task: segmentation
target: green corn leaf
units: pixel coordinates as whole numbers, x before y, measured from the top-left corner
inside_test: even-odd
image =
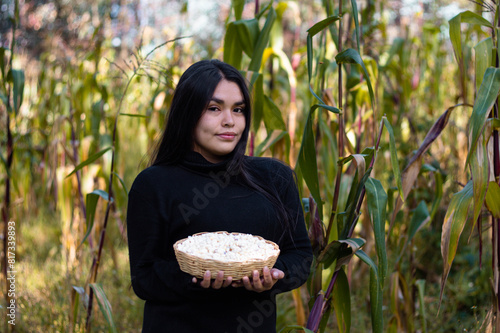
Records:
[[[95,217],[95,213],[99,197],[103,198],[105,200],[109,200],[109,196],[107,192],[98,189],[86,195],[86,219],[87,231],[82,241],[79,246],[83,244],[90,234],[93,228]],[[110,199],[113,201],[113,198]]]
[[[374,103],[375,101],[374,94],[369,74],[362,59],[360,55],[356,50],[349,48],[340,53],[335,57],[337,64],[346,63],[356,64],[360,65],[363,70],[368,87],[369,92],[371,100],[372,107],[374,110]]]
[[[122,116],[132,117],[139,118],[148,118],[148,116],[139,114],[122,113],[120,111],[119,115]]]
[[[425,286],[425,280],[421,279],[420,279],[418,280],[417,280],[415,284],[416,284],[418,291],[419,308],[420,318],[422,323],[421,325],[421,329],[422,333],[426,333],[427,332],[427,328],[426,321],[427,323],[426,313],[425,309],[426,305],[424,298],[425,294],[424,292]]]
[[[475,224],[479,217],[484,203],[489,182],[489,178],[490,168],[488,158],[488,143],[489,137],[487,137],[487,133],[484,132],[480,135],[478,145],[471,156],[470,165],[473,182],[474,203],[473,208],[473,229],[474,229]]]
[[[490,111],[498,96],[500,89],[500,68],[489,67],[486,71],[475,101],[469,124],[469,150],[466,161],[466,167],[470,162],[471,157],[475,150],[479,140],[479,137],[487,119]]]
[[[347,205],[345,212],[344,221],[341,226],[342,226],[342,230],[340,232],[340,239],[345,239],[349,237],[351,230],[357,221],[360,215],[356,211],[357,206],[361,196],[362,191],[364,188],[366,180],[368,179],[371,173],[372,168],[369,168],[359,181],[355,181],[359,175],[357,171],[356,173],[355,180],[353,181],[346,205]]]
[[[313,331],[302,326],[298,325],[287,325],[286,327],[279,331],[279,333],[289,333],[298,331],[302,331],[306,333],[314,333]]]
[[[128,197],[128,193],[129,193],[128,189],[123,180],[117,173],[113,171],[113,173],[117,178],[122,186],[123,192],[124,190],[124,194]]]
[[[264,95],[264,122],[268,131],[276,129],[279,130],[286,131],[286,126],[282,116],[282,114],[278,107],[275,104],[268,96]]]
[[[304,180],[318,206],[318,211],[320,215],[320,220],[323,220],[322,215],[322,201],[319,187],[318,170],[315,143],[313,131],[313,109],[311,109],[305,125],[301,146],[299,152],[297,163],[300,167]]]
[[[235,18],[237,20],[241,20],[242,14],[244,8],[245,2],[245,0],[231,0],[231,3],[234,10]]]
[[[368,255],[364,251],[360,250],[356,252],[356,256],[368,265],[370,266],[370,297],[372,329],[374,333],[382,333],[383,331],[382,293],[381,285],[378,279],[377,267]]]
[[[269,41],[270,32],[273,24],[276,19],[276,12],[274,8],[270,7],[269,12],[264,25],[259,35],[252,55],[250,64],[249,65],[248,70],[252,71],[259,72],[261,65],[263,53]]]
[[[361,248],[366,242],[363,238],[352,238],[348,239],[333,241],[327,245],[319,255],[317,260],[323,263],[325,268],[329,267],[336,261],[336,270],[340,269],[342,266],[348,264],[353,254]]]
[[[73,174],[84,167],[91,164],[92,163],[103,155],[108,151],[112,149],[112,147],[108,147],[96,153],[89,157],[89,158],[78,165],[77,165],[73,171],[64,178],[66,178],[70,177]]]
[[[365,186],[367,198],[368,209],[372,223],[374,232],[376,248],[378,259],[379,277],[382,288],[383,288],[388,268],[387,255],[385,241],[385,227],[386,217],[387,195],[382,186],[379,180],[369,177],[366,182]]]
[[[433,198],[433,202],[430,215],[430,220],[432,220],[436,214],[443,196],[443,178],[442,174],[438,171],[439,172],[434,172],[435,180],[435,192]]]
[[[264,112],[265,102],[263,84],[263,75],[258,73],[252,72],[247,72],[247,78],[250,73],[252,74],[251,79],[255,82],[250,85],[253,89],[253,93],[252,94],[253,98],[252,126],[254,133],[258,132],[261,122],[264,116]]]
[[[238,38],[238,33],[234,22],[232,22],[227,25],[226,32],[224,39],[224,43],[223,60],[227,63],[238,69],[241,69],[241,63],[243,54],[243,51]]]
[[[390,157],[393,171],[396,182],[400,196],[400,198],[404,203],[405,197],[403,193],[403,189],[400,169],[398,160],[396,143],[393,130],[391,125],[388,120],[384,115],[383,117],[384,124],[389,134],[390,152]]]
[[[9,76],[10,76],[13,84],[13,92],[14,110],[16,114],[18,113],[23,100],[25,81],[25,76],[24,71],[20,70],[16,70],[12,69]]]
[[[446,281],[458,246],[458,242],[465,225],[468,218],[469,208],[473,200],[473,188],[472,181],[469,181],[461,191],[453,195],[446,214],[445,217],[442,228],[441,249],[443,260],[443,273],[441,285],[440,302],[441,302]]]
[[[340,17],[338,16],[331,16],[315,24],[310,28],[306,31],[308,32],[308,36],[312,37],[314,36],[321,31],[329,26],[333,23],[340,19]]]
[[[461,64],[463,56],[462,54],[461,31],[461,23],[475,24],[492,28],[492,24],[485,19],[481,16],[473,12],[469,11],[464,12],[460,13],[451,19],[449,20],[450,30],[450,37],[454,51],[458,64]]]
[[[300,168],[304,179],[314,199],[318,205],[318,209],[320,216],[320,220],[323,220],[322,211],[322,201],[319,186],[318,171],[315,142],[313,130],[313,115],[315,110],[320,107],[333,112],[341,112],[337,108],[324,105],[315,104],[311,107],[305,126],[298,157],[297,164]]]
[[[117,328],[113,320],[112,309],[110,304],[100,283],[90,283],[89,285],[94,291],[100,309],[109,326],[109,332],[117,333]]]
[[[356,43],[358,54],[360,51],[360,47],[359,34],[360,32],[359,25],[358,10],[356,0],[351,0],[351,4],[353,13],[352,13],[354,20],[355,25]]]
[[[257,147],[254,152],[254,156],[260,156],[268,149],[274,145],[274,144],[282,139],[289,133],[285,131],[278,131],[272,130],[268,135],[265,140],[260,143]]]
[[[492,181],[489,183],[488,190],[486,196],[486,205],[488,209],[495,218],[500,218],[500,187],[497,182]]]
[[[3,79],[5,78],[6,62],[5,54],[6,48],[0,45],[0,70],[1,78]]]
[[[337,274],[337,279],[336,279],[332,294],[334,307],[337,320],[338,330],[341,333],[350,332],[351,322],[351,311],[350,292],[349,283],[346,275],[343,269],[340,269]]]
[[[246,54],[251,57],[253,53],[255,48],[255,44],[257,43],[260,31],[258,21],[257,19],[251,19],[249,20],[243,20],[234,22],[238,37],[238,42],[241,47]]]
[[[307,37],[307,60],[308,78],[308,82],[312,81],[311,80],[312,75],[313,59],[313,51],[312,38],[309,34]],[[311,86],[310,89],[311,90],[312,90]]]
[[[488,67],[492,66],[492,55],[493,45],[492,38],[490,37],[485,39],[480,42],[474,47],[475,51],[475,69],[476,87],[476,91],[479,91],[480,86],[486,70]]]
[[[426,223],[430,221],[430,215],[426,203],[423,201],[421,201],[415,210],[412,217],[408,231],[408,237],[406,243],[411,242],[417,231],[421,229]]]
[[[1,153],[0,154],[0,160],[6,171],[8,178],[12,178],[10,171],[10,169],[8,167],[6,159],[5,159]]]

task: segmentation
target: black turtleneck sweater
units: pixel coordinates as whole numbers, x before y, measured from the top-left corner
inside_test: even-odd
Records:
[[[245,163],[262,182],[276,189],[284,203],[296,216],[290,227],[283,227],[276,217],[273,205],[261,194],[240,183],[238,175],[226,176],[227,161],[215,164],[208,162],[198,153],[190,152],[179,165],[158,165],[147,168],[136,177],[129,194],[127,222],[132,285],[135,292],[140,298],[146,300],[144,312],[143,332],[172,332],[193,333],[204,332],[225,333],[276,332],[276,311],[275,298],[276,294],[297,288],[307,280],[312,256],[311,246],[305,226],[299,197],[292,171],[289,167],[274,159],[245,156]],[[261,236],[278,244],[281,252],[274,267],[284,271],[285,278],[277,282],[271,290],[259,293],[231,286],[217,290],[203,288],[191,281],[193,277],[181,271],[175,257],[173,245],[176,241],[196,233],[215,231],[241,232]]]

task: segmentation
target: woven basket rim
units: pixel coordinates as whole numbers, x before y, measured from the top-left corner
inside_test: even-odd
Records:
[[[250,235],[266,242],[272,245],[277,250],[276,254],[265,259],[258,258],[245,260],[246,261],[229,261],[231,260],[224,261],[215,259],[207,258],[202,258],[185,252],[178,249],[178,245],[184,241],[188,239],[188,237],[179,240],[175,242],[173,246],[175,251],[181,253],[187,257],[193,260],[202,260],[207,262],[211,262],[215,264],[230,264],[241,263],[243,264],[249,262],[262,262],[266,261],[275,256],[278,257],[280,253],[279,246],[275,243],[260,236],[245,233],[237,232],[218,231],[216,232],[202,232],[196,233],[190,236],[191,237],[203,234],[231,234]]]
[[[216,231],[218,232],[200,232],[192,235],[191,237],[202,234],[212,233],[219,234],[239,234],[250,235],[271,244],[277,250],[276,254],[263,259],[256,258],[243,261],[225,261],[214,259],[203,258],[189,254],[178,249],[178,245],[190,237],[187,237],[176,241],[173,246],[177,260],[181,266],[181,270],[196,277],[202,278],[204,273],[200,270],[200,266],[207,267],[205,266],[215,267],[217,271],[210,270],[214,279],[218,271],[224,271],[224,279],[231,275],[235,280],[244,276],[250,276],[253,270],[259,270],[262,275],[263,266],[268,266],[270,270],[275,263],[280,253],[279,246],[274,242],[267,240],[260,236],[238,232]]]

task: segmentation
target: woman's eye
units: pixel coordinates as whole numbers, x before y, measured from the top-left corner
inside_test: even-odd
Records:
[[[236,108],[232,111],[239,113],[243,113],[244,111],[244,109],[242,108]]]
[[[212,106],[207,109],[210,111],[218,111],[218,107],[214,106]]]

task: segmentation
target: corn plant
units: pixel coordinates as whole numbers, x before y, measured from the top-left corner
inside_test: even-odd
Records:
[[[468,133],[469,143],[465,166],[469,173],[470,178],[461,191],[454,194],[448,208],[443,225],[441,248],[444,263],[441,287],[441,300],[446,282],[457,251],[458,242],[468,219],[472,216],[472,230],[477,225],[480,237],[483,222],[490,220],[492,228],[492,265],[493,269],[492,286],[493,301],[492,308],[492,325],[496,332],[500,332],[500,317],[497,313],[500,299],[499,231],[500,227],[500,153],[498,131],[500,124],[498,113],[498,97],[500,90],[500,74],[498,52],[498,44],[499,8],[497,3],[486,1],[480,1],[481,9],[494,13],[493,22],[488,21],[480,14],[469,11],[462,12],[450,20],[450,37],[453,45],[455,56],[464,80],[465,64],[462,44],[463,40],[461,28],[461,23],[484,27],[490,32],[488,37],[480,41],[474,46],[475,54],[474,68],[476,93],[474,103],[470,117]]]

